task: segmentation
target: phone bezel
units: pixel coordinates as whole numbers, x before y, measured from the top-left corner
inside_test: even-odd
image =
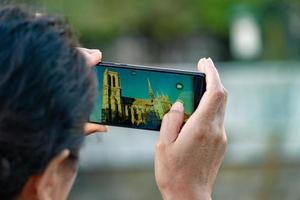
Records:
[[[105,61],[99,63],[95,66],[113,67],[122,68],[134,69],[139,70],[154,71],[166,73],[172,73],[179,74],[192,75],[203,76],[201,77],[205,78],[205,74],[201,72],[193,71],[178,69],[168,68],[164,67],[160,67],[141,65],[127,64],[121,63],[107,62]]]
[[[194,99],[194,109],[195,111],[206,89],[206,84],[205,77],[206,77],[204,73],[192,71],[176,69],[165,68],[150,66],[136,65],[120,63],[108,62],[101,62],[96,65],[98,67],[113,67],[117,68],[130,69],[148,71],[152,71],[164,73],[172,73],[177,74],[190,75],[198,77],[201,77],[202,82],[201,84],[201,88],[197,88],[202,92],[200,94],[196,93]],[[111,126],[129,128],[145,130],[158,131],[161,129],[159,129],[143,128],[131,126],[106,123],[100,122],[96,122],[88,120],[91,123],[99,124],[103,125],[107,125]],[[196,90],[195,87],[197,85],[195,82],[194,87],[194,91]]]

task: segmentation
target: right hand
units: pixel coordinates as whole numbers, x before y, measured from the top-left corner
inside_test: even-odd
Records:
[[[224,116],[227,98],[227,94],[221,82],[217,71],[211,59],[201,59],[198,64],[198,70],[206,74],[206,79],[207,87],[198,107],[182,128],[184,117],[184,109],[182,104],[177,102],[173,105],[169,113],[165,114],[162,124],[159,137],[156,148],[155,159],[155,174],[157,183],[164,199],[178,200],[202,200],[211,199],[212,190],[217,174],[225,154],[227,140],[224,125]]]

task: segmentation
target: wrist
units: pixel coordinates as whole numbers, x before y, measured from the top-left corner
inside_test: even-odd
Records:
[[[211,191],[205,188],[193,187],[189,187],[191,188],[186,188],[170,189],[165,188],[164,190],[161,190],[161,193],[164,200],[180,200],[184,199],[193,200],[211,200]]]

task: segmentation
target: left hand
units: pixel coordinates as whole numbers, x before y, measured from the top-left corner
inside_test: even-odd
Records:
[[[78,48],[79,51],[85,56],[87,63],[88,66],[91,67],[95,66],[97,64],[101,61],[102,57],[102,53],[98,49],[94,49]],[[107,126],[93,123],[86,123],[84,129],[86,135],[89,135],[98,132],[106,132],[107,130]]]

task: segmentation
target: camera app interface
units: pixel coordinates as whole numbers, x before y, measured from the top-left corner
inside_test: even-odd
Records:
[[[98,66],[94,68],[97,77],[98,97],[89,121],[104,124],[154,130],[159,130],[163,117],[170,109],[173,103],[180,100],[184,105],[185,111],[184,116],[186,121],[194,110],[194,76],[182,74],[161,72],[155,71],[114,67],[108,67]]]

